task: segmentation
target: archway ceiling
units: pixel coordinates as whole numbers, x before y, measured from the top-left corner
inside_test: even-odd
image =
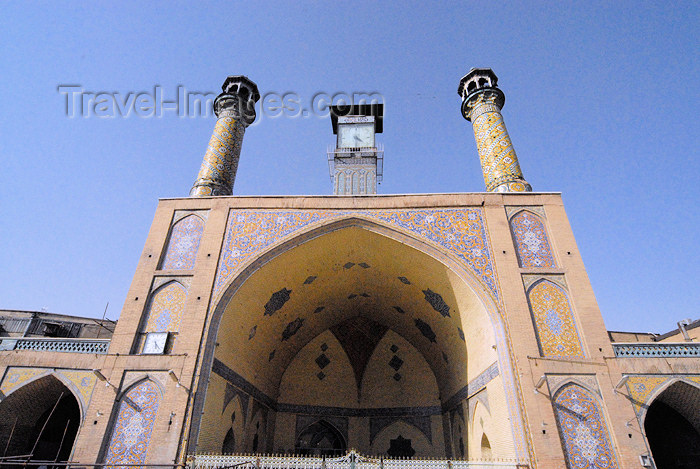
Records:
[[[684,382],[676,382],[670,386],[659,395],[657,399],[672,407],[677,412],[682,415],[692,424],[696,431],[700,432],[700,388]]]
[[[403,243],[360,227],[347,227],[317,237],[281,254],[260,268],[242,285],[227,305],[218,332],[216,357],[274,398],[284,370],[302,347],[323,331],[336,327],[342,323],[358,316],[364,317],[391,329],[405,338],[423,354],[435,374],[443,400],[466,384],[466,347],[460,317],[473,308],[483,308],[473,292],[444,265],[428,255]]]

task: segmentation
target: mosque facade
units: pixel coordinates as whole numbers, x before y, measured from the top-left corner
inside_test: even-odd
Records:
[[[505,98],[491,69],[473,69],[458,83],[463,115],[473,128],[486,187],[485,193],[376,195],[383,154],[374,137],[382,131],[382,107],[354,106],[333,109],[333,129],[339,141],[329,154],[334,196],[233,196],[233,186],[246,128],[254,119],[259,90],[247,76],[228,76],[214,104],[217,122],[189,197],[160,200],[118,323],[100,338],[101,327],[71,326],[71,318],[44,330],[73,332],[29,335],[31,320],[16,313],[4,323],[0,348],[0,451],[6,464],[43,460],[112,467],[162,465],[273,467],[341,467],[398,465],[427,467],[584,468],[700,467],[700,371],[699,322],[681,322],[677,330],[664,335],[607,331],[559,193],[536,193],[525,179],[502,116]]]

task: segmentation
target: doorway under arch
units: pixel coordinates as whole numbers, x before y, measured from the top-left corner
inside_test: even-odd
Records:
[[[657,469],[695,469],[700,467],[700,388],[680,381],[672,384],[656,397],[647,410],[644,422],[644,428]]]
[[[301,455],[324,456],[339,456],[344,454],[347,450],[347,446],[343,437],[339,431],[329,423],[323,420],[319,420],[303,430],[297,438],[295,445],[295,453]]]
[[[446,415],[466,399],[467,384],[497,362],[498,320],[494,318],[495,305],[484,303],[482,286],[465,272],[448,265],[445,254],[436,253],[417,241],[396,236],[380,227],[349,223],[287,243],[269,256],[257,260],[222,295],[223,300],[215,309],[208,349],[212,360],[200,424],[196,451],[218,451],[226,436],[223,429],[216,438],[211,435],[226,427],[220,415],[231,388],[251,396],[250,406],[262,405],[268,413],[264,452],[293,453],[299,436],[313,416],[332,422],[348,445],[368,453],[373,435],[397,419],[404,420],[427,436],[430,443],[415,456],[446,457],[455,445]],[[501,457],[514,457],[510,431],[498,438],[508,443],[496,453]],[[511,419],[506,406],[493,410],[494,418]],[[314,392],[335,379],[332,393]],[[491,378],[503,385],[500,375]],[[302,389],[312,392],[289,392]]]
[[[75,438],[81,423],[81,415],[79,403],[71,391],[56,377],[48,375],[31,382],[15,390],[0,403],[0,456],[23,456],[30,461],[49,461],[64,462],[68,461],[72,452]]]

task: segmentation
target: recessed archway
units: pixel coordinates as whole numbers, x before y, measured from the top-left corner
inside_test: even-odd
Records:
[[[477,290],[483,287],[476,280],[468,284],[463,277],[418,242],[396,239],[369,225],[348,224],[307,237],[257,264],[252,272],[222,296],[226,304],[216,306],[212,326],[217,331],[212,354],[212,366],[199,433],[198,451],[217,451],[224,439],[208,446],[223,404],[230,387],[245,393],[268,410],[266,447],[260,452],[291,452],[303,428],[298,422],[311,414],[332,420],[352,447],[370,450],[372,428],[386,427],[392,420],[405,419],[428,435],[432,445],[422,456],[444,456],[460,443],[449,441],[454,431],[443,428],[443,414],[463,400],[467,383],[498,360],[491,305],[490,311]],[[322,398],[324,383],[334,379],[329,371],[336,365],[338,383],[330,400]],[[312,391],[290,397],[289,384]],[[401,405],[404,396],[415,397],[408,405]],[[334,399],[343,405],[328,405]]]
[[[681,381],[672,384],[659,394],[649,406],[644,421],[644,428],[657,469],[673,468],[688,469],[700,467],[700,388]]]
[[[0,402],[0,456],[24,456],[20,459],[64,462],[68,461],[73,449],[73,444],[81,422],[81,413],[78,401],[70,390],[59,379],[52,375],[47,375],[31,382],[17,389]]]

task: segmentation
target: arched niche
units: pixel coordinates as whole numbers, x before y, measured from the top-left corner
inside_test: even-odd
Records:
[[[142,464],[146,461],[150,448],[152,434],[162,397],[162,391],[157,383],[147,378],[139,381],[128,388],[119,396],[115,414],[111,420],[109,438],[105,448],[104,464]]]
[[[657,394],[649,405],[644,417],[644,431],[654,460],[658,468],[670,467],[679,468],[694,468],[700,466],[700,389],[696,385],[683,381],[674,381]]]
[[[55,375],[50,374],[38,378],[16,389],[0,402],[0,446],[6,456],[19,455],[31,455],[31,461],[44,460],[64,462],[69,460],[73,450],[74,441],[82,421],[79,401],[70,389]]]
[[[521,210],[512,216],[509,221],[511,232],[513,238],[520,267],[529,268],[555,268],[556,264],[543,218],[529,210]]]
[[[277,411],[284,374],[306,345],[329,331],[338,338],[334,330],[354,318],[364,318],[405,340],[425,362],[437,385],[436,395],[424,407],[433,406],[437,416],[435,434],[443,438],[441,412],[448,411],[464,399],[452,400],[467,384],[499,360],[509,369],[505,334],[498,310],[485,287],[446,252],[384,226],[358,219],[348,219],[300,234],[297,238],[273,247],[244,267],[224,291],[214,309],[205,357],[212,367],[203,371],[209,387],[221,388],[227,382],[247,391],[253,399]],[[216,398],[213,394],[203,402],[202,433],[216,417]],[[294,422],[287,421],[277,412],[275,426],[285,425],[294,429]],[[289,451],[293,442],[274,443],[274,451]],[[217,451],[200,445],[205,440],[200,436],[197,451]],[[501,416],[508,419],[513,409],[503,408]],[[504,347],[492,347],[501,342]]]
[[[339,456],[344,454],[347,449],[347,444],[341,432],[330,423],[324,419],[320,419],[304,428],[297,437],[295,442],[294,453],[301,455],[326,456]]]
[[[599,468],[615,469],[619,467],[606,419],[598,396],[586,388],[574,382],[569,382],[558,389],[553,399],[553,405],[560,435],[563,445],[568,468],[578,467],[582,465]]]
[[[194,214],[190,214],[183,217],[172,225],[168,239],[161,262],[160,269],[167,270],[188,270],[193,268],[203,232],[205,223],[203,219]]]

